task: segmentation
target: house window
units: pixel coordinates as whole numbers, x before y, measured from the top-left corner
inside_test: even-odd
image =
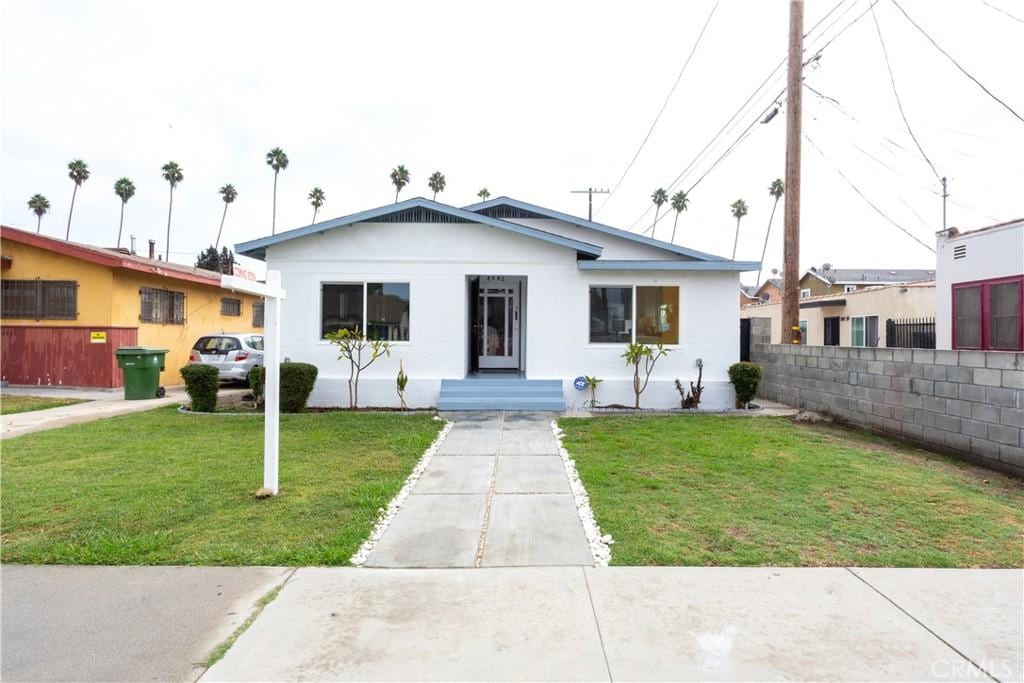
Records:
[[[850,318],[851,326],[851,345],[855,347],[877,347],[879,339],[878,328],[878,316],[859,316]]]
[[[354,331],[358,329],[363,330],[369,339],[388,341],[410,341],[410,283],[353,283],[349,284],[323,284],[321,299],[321,339],[330,333],[343,329]]]
[[[366,283],[367,319],[366,325],[367,335],[371,339],[391,341],[409,341],[410,294],[408,283]]]
[[[254,301],[252,308],[252,327],[262,328],[264,327],[265,303],[262,299],[258,301]]]
[[[808,343],[807,339],[808,333],[808,321],[804,320],[799,321],[800,339],[800,345],[807,345]]]
[[[953,286],[953,348],[1016,351],[1024,350],[1024,298],[1024,276]]]
[[[633,341],[646,344],[679,344],[679,288],[675,286],[629,286],[625,287],[590,287],[590,343],[629,343]]]
[[[181,292],[151,288],[140,288],[141,303],[139,320],[143,322],[154,323],[183,325],[185,320],[185,294]]]
[[[50,280],[4,280],[2,284],[2,299],[0,299],[0,317],[10,319],[59,320],[77,320],[77,281]]]
[[[761,299],[764,303],[769,301],[771,297],[769,293],[766,292],[761,295]]]
[[[590,287],[590,343],[628,343],[632,341],[632,287]]]
[[[808,287],[808,289],[801,289],[800,294],[800,299],[806,299],[811,297],[811,291]]]
[[[222,315],[233,316],[241,316],[241,300],[236,298],[221,298],[221,309],[220,311]]]
[[[840,318],[837,316],[824,317],[824,345],[831,346],[838,346],[840,342]]]
[[[857,290],[857,285],[844,285],[844,293],[849,293],[856,292]]]

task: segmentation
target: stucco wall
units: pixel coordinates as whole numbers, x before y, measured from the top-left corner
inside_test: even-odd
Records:
[[[885,321],[889,318],[932,318],[935,314],[935,286],[930,283],[867,288],[847,294],[833,295],[829,297],[846,302],[844,306],[829,306],[799,309],[799,320],[808,322],[807,345],[824,345],[824,317],[840,316],[840,346],[851,346],[851,326],[850,317],[878,315],[879,321],[879,347],[885,347]],[[757,304],[741,309],[741,318],[765,318],[771,321],[771,343],[781,343],[781,302],[772,304]]]
[[[1024,221],[1009,226],[965,234],[947,240],[940,236],[937,241],[936,298],[936,345],[938,349],[952,349],[952,284],[1024,274]],[[965,258],[953,260],[953,249],[959,245],[966,246],[967,254]]]
[[[473,275],[502,275],[526,277],[525,328],[525,372],[528,379],[563,379],[568,407],[582,403],[588,396],[572,388],[572,379],[586,373],[604,379],[597,396],[603,403],[631,403],[631,376],[621,357],[623,345],[589,345],[589,284],[668,284],[680,286],[681,343],[658,364],[642,402],[643,407],[673,407],[680,402],[672,381],[696,379],[696,358],[705,360],[706,407],[731,407],[734,395],[727,379],[727,367],[738,359],[738,273],[648,271],[632,275],[607,271],[579,271],[574,250],[477,224],[380,224],[366,223],[282,243],[268,248],[267,267],[280,270],[287,298],[283,305],[282,353],[293,360],[312,362],[321,370],[310,404],[324,406],[346,404],[348,366],[338,361],[335,348],[320,339],[320,285],[324,282],[407,282],[411,285],[410,341],[396,344],[391,357],[380,360],[363,375],[360,388],[361,405],[398,405],[393,384],[400,358],[410,379],[407,398],[411,406],[435,406],[442,379],[463,379],[468,367],[467,277]],[[590,243],[598,236],[588,233]]]
[[[111,318],[111,303],[113,280],[111,268],[88,262],[75,260],[63,255],[11,240],[3,240],[2,255],[11,258],[11,267],[0,272],[2,280],[75,280],[78,284],[77,299],[78,319],[71,320],[3,319],[3,325],[56,326],[75,325],[105,327],[113,324]]]

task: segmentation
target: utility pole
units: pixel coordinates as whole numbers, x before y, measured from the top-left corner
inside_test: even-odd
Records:
[[[942,212],[943,218],[943,231],[947,230],[947,199],[949,195],[947,189],[947,177],[941,177],[942,190],[943,208]]]
[[[610,190],[606,189],[601,189],[589,188],[585,190],[572,190],[571,193],[584,193],[588,194],[588,221],[592,221],[593,199],[593,194],[610,194]]]
[[[801,145],[803,45],[803,28],[804,0],[790,0],[790,13],[788,53],[787,106],[787,141],[785,179],[784,251],[782,319],[782,343],[800,344],[798,284],[799,276]]]

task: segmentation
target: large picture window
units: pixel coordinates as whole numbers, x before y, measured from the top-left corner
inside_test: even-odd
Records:
[[[973,349],[1021,351],[1024,347],[1024,276],[953,285],[953,349]]]
[[[151,288],[140,288],[140,321],[151,323],[184,325],[185,320],[185,294],[181,292]]]
[[[590,343],[629,343],[634,341],[647,344],[679,344],[679,288],[674,286],[596,286],[590,288]]]
[[[10,319],[55,320],[77,320],[77,281],[43,280],[2,280],[2,299],[0,299],[0,317]]]
[[[326,284],[322,284],[321,306],[321,339],[328,334],[342,329],[363,330],[369,339],[387,341],[410,341],[410,285],[406,283],[360,283]]]

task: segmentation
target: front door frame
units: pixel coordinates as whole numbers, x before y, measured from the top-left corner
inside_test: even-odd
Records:
[[[485,371],[522,371],[525,366],[525,311],[527,278],[523,276],[505,275],[474,275],[469,278],[469,293],[470,372]],[[489,356],[484,342],[489,334],[487,317],[489,310],[480,299],[490,297],[512,300],[501,307],[503,312],[501,348],[506,350],[511,344],[511,353],[496,356]],[[513,290],[507,295],[486,293],[486,289],[500,289]]]

